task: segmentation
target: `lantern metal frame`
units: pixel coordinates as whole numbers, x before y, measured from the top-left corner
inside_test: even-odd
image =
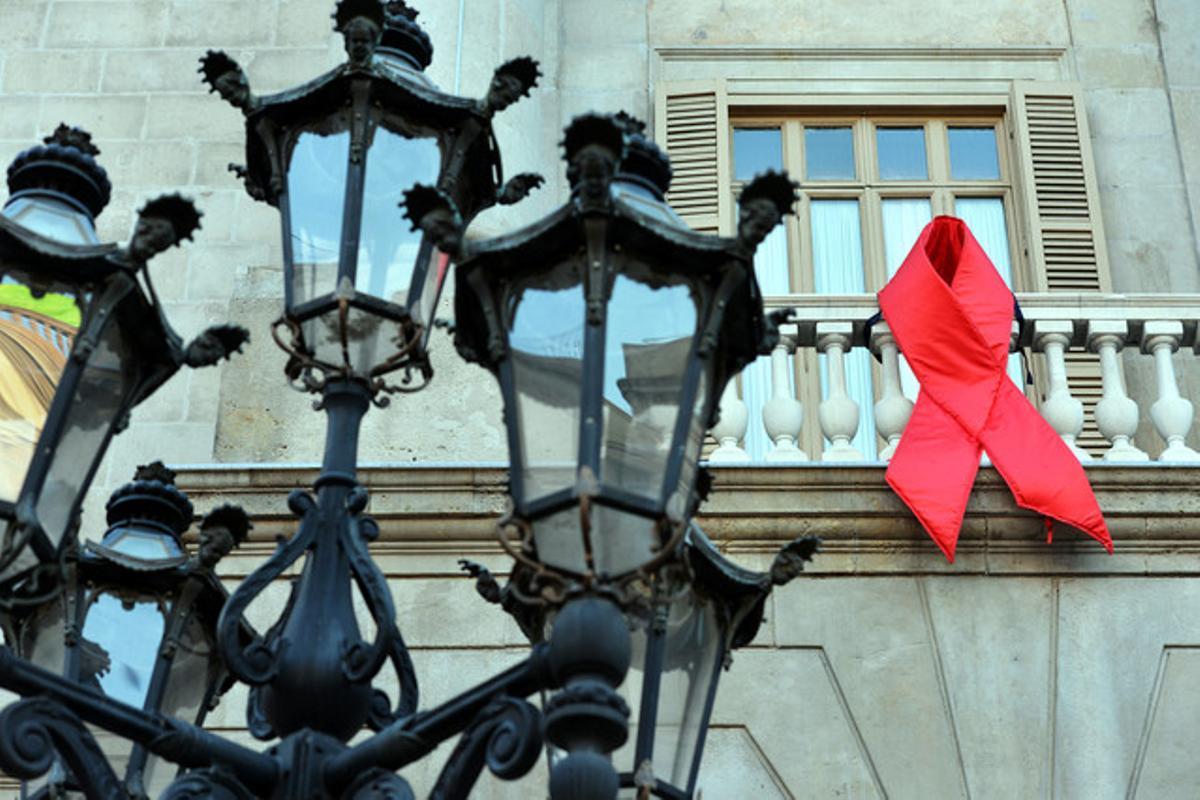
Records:
[[[485,766],[503,780],[519,779],[539,761],[544,739],[566,754],[551,767],[550,794],[556,800],[615,796],[622,784],[662,797],[689,797],[691,792],[635,770],[622,777],[606,756],[628,739],[629,707],[617,692],[632,661],[631,629],[651,622],[672,581],[718,605],[724,652],[749,640],[757,629],[767,591],[784,580],[741,573],[687,527],[710,482],[699,465],[685,489],[644,504],[586,476],[599,465],[581,446],[580,480],[570,494],[533,507],[518,502],[513,524],[527,524],[555,507],[598,503],[631,510],[660,526],[662,533],[654,558],[623,574],[574,574],[540,564],[531,543],[502,540],[517,561],[504,589],[479,565],[465,564],[483,595],[513,613],[535,644],[523,661],[430,710],[417,711],[416,675],[397,624],[393,597],[367,546],[379,526],[366,512],[367,490],[357,482],[357,443],[363,416],[390,386],[382,376],[406,367],[430,375],[423,344],[430,327],[414,325],[396,357],[361,373],[315,360],[292,342],[280,341],[292,357],[286,374],[320,396],[327,423],[324,463],[311,493],[296,489],[287,500],[300,525],[222,604],[215,631],[216,646],[230,677],[251,687],[246,717],[252,735],[280,740],[262,753],[148,707],[136,708],[0,649],[0,685],[26,698],[0,711],[0,767],[20,778],[36,778],[60,757],[88,799],[122,796],[123,789],[84,722],[100,727],[186,769],[163,798],[406,800],[414,795],[397,771],[461,734],[432,791],[436,799],[466,798]],[[502,188],[490,117],[533,85],[532,62],[501,66],[484,101],[464,101],[413,88],[429,45],[402,1],[342,0],[334,17],[347,40],[348,63],[300,89],[263,99],[253,97],[241,69],[226,55],[210,52],[201,66],[213,89],[248,114],[248,167],[238,169],[252,195],[286,210],[280,138],[289,120],[310,121],[348,91],[361,145],[372,92],[424,109],[451,129],[437,186],[416,186],[405,195],[407,217],[437,249],[460,260],[457,343],[460,353],[499,374],[506,397],[512,395],[501,309],[487,283],[582,256],[592,349],[607,314],[607,281],[623,263],[619,251],[639,254],[651,270],[687,276],[703,296],[686,376],[691,395],[681,407],[667,472],[677,482],[683,471],[685,416],[711,424],[721,391],[731,376],[773,342],[774,326],[765,318],[752,267],[753,251],[794,201],[794,186],[782,174],[758,178],[744,190],[737,238],[706,237],[686,229],[662,201],[665,161],[622,119],[586,115],[567,130],[572,200],[522,232],[481,243],[465,243],[465,226],[479,209],[520,198],[541,179],[519,175]],[[183,365],[213,364],[245,339],[229,327],[211,330],[184,349],[159,315],[152,331],[170,360],[156,380]],[[260,635],[244,621],[248,605],[303,557],[304,564],[285,607],[269,630]],[[133,290],[149,249],[136,234],[128,249],[101,249],[96,258],[116,265],[109,280],[157,314],[155,301]],[[133,566],[94,546],[80,554],[78,563],[116,580]],[[304,310],[388,310],[349,291]],[[350,594],[356,586],[376,624],[375,638],[366,642],[355,618]],[[373,683],[389,661],[398,675],[400,692],[393,706]],[[779,576],[793,577],[807,545],[794,543],[779,557],[790,564]],[[585,376],[588,409],[598,411],[601,378],[592,371]],[[644,668],[648,680],[659,681],[662,667],[654,645]],[[642,697],[647,720],[657,713],[656,683]],[[704,403],[694,410],[701,373],[709,375]],[[540,709],[525,698],[553,690]],[[715,680],[705,700],[704,726],[711,711]],[[353,745],[348,742],[366,726],[376,731]],[[594,446],[598,428],[580,436]],[[158,384],[148,378],[138,398]]]
[[[729,379],[761,353],[768,352],[779,334],[776,323],[763,315],[761,296],[753,271],[753,250],[794,202],[794,187],[786,176],[768,172],[747,186],[743,199],[765,201],[768,210],[745,225],[733,239],[692,232],[667,206],[663,197],[672,173],[664,155],[641,134],[641,125],[627,116],[584,115],[568,127],[564,143],[573,189],[571,200],[544,218],[509,235],[465,244],[457,266],[455,345],[465,360],[482,365],[497,377],[506,409],[513,511],[499,526],[499,539],[508,552],[547,583],[613,588],[645,579],[674,556],[697,502],[695,470],[684,488],[679,486],[685,459],[699,460],[693,415],[707,428],[716,422],[719,397]],[[681,387],[675,387],[678,411],[660,490],[653,499],[612,486],[601,472],[605,332],[608,302],[616,276],[633,263],[688,281],[697,303],[697,319]],[[527,501],[523,475],[526,465],[508,330],[514,312],[509,299],[513,286],[565,266],[579,276],[587,303],[579,401],[579,442],[575,484],[535,500]],[[588,512],[593,503],[643,516],[656,525],[660,537],[654,557],[614,575],[593,570]],[[539,560],[531,531],[540,519],[578,505],[588,569],[579,572]],[[705,397],[697,398],[703,376]]]
[[[514,59],[498,68],[487,97],[478,100],[451,95],[438,90],[422,73],[432,57],[432,43],[416,22],[417,13],[402,1],[341,0],[334,15],[336,27],[346,38],[347,62],[300,86],[264,97],[253,96],[241,67],[223,51],[208,51],[200,68],[211,88],[246,115],[246,166],[230,164],[251,197],[280,210],[285,284],[285,313],[271,328],[276,342],[291,358],[288,375],[299,388],[319,393],[328,381],[365,379],[373,393],[418,391],[433,374],[426,348],[433,326],[432,316],[450,263],[446,253],[436,253],[431,238],[423,235],[402,305],[354,288],[359,265],[368,154],[376,130],[385,129],[407,138],[435,140],[440,156],[437,186],[453,198],[464,224],[490,205],[516,203],[543,181],[535,174],[520,174],[505,184],[498,146],[492,128],[493,115],[530,92],[540,75],[536,61],[526,57]],[[290,158],[302,132],[340,118],[349,133],[344,197],[337,209],[341,218],[336,278],[327,292],[301,301],[296,296],[296,269],[288,179]],[[348,318],[352,308],[398,326],[395,351],[362,372],[351,365]],[[306,342],[303,324],[336,312],[343,357],[341,364],[316,357],[313,342]],[[356,23],[365,20],[377,29],[374,41],[354,41]],[[398,384],[384,377],[400,369],[405,374]],[[412,386],[415,372],[423,381]],[[428,319],[415,312],[423,306]]]
[[[128,248],[112,244],[72,244],[51,239],[0,215],[0,277],[12,275],[36,293],[63,292],[86,299],[80,323],[15,503],[0,500],[0,524],[7,524],[0,552],[0,606],[40,602],[58,590],[56,579],[78,531],[80,505],[113,436],[125,429],[131,410],[149,396],[184,365],[196,367],[214,364],[240,348],[249,335],[235,326],[213,326],[185,347],[164,316],[146,269],[147,259],[192,233],[186,226],[198,227],[199,216],[184,198],[168,196],[149,202],[140,213],[139,227]],[[119,367],[125,372],[125,386],[79,484],[62,531],[49,536],[37,511],[59,446],[76,409],[81,382],[105,336],[115,332],[130,351]],[[175,242],[150,243],[144,226],[150,218],[175,212],[196,215],[182,222]],[[68,137],[49,157],[78,159],[82,152],[74,145],[91,141],[85,132],[63,126],[55,136]],[[27,550],[37,559],[9,571]]]
[[[25,659],[43,635],[63,635],[61,676],[87,686],[111,666],[98,661],[103,651],[89,653],[95,663],[88,663],[87,622],[94,603],[103,595],[152,600],[165,610],[161,639],[157,644],[141,710],[157,713],[165,702],[177,658],[185,646],[184,639],[193,623],[209,635],[208,683],[201,690],[193,717],[185,721],[201,726],[208,711],[216,705],[219,694],[233,685],[221,661],[217,658],[214,632],[219,614],[228,594],[213,570],[217,561],[245,537],[250,524],[241,510],[226,506],[212,511],[201,524],[201,553],[189,558],[180,537],[192,523],[193,508],[186,495],[173,486],[174,474],[160,463],[140,467],[136,480],[115,491],[108,504],[110,526],[102,542],[73,546],[67,557],[63,592],[38,606],[23,605],[9,612],[0,612],[0,627]],[[104,778],[132,797],[145,796],[144,773],[150,754],[142,744],[134,743],[122,778],[104,761],[110,775]],[[122,551],[118,539],[131,533],[172,541],[179,555],[156,558],[140,557]],[[37,630],[37,623],[56,605],[61,609],[63,631]],[[45,786],[32,795],[33,800],[51,796],[51,791],[81,789],[67,774],[65,785]],[[213,553],[206,553],[204,543],[208,535],[227,538]],[[102,766],[94,766],[92,772],[105,772]],[[248,640],[253,634],[248,628],[243,634]]]

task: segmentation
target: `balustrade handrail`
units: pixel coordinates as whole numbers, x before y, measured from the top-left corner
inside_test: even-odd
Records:
[[[1200,319],[1200,294],[1179,294],[1051,293],[1017,292],[1016,297],[1026,322],[1022,327],[1019,347],[1034,346],[1033,324],[1036,320],[1073,322],[1076,326],[1069,345],[1079,347],[1087,345],[1087,321],[1126,321],[1130,327],[1125,343],[1134,345],[1141,340],[1143,323],[1147,321],[1180,321],[1184,327],[1180,347],[1194,347],[1197,342],[1197,323]],[[799,347],[815,347],[817,322],[849,322],[855,327],[850,346],[865,347],[865,322],[879,311],[875,294],[832,295],[828,294],[790,294],[767,296],[763,302],[768,311],[790,310],[784,330]]]
[[[887,461],[895,451],[912,410],[912,383],[907,397],[902,388],[900,350],[885,321],[868,327],[868,321],[879,311],[875,294],[835,295],[791,294],[766,297],[765,304],[769,311],[784,311],[780,342],[769,356],[770,367],[752,365],[747,374],[757,369],[755,407],[748,409],[737,387],[728,388],[721,400],[721,421],[711,431],[719,445],[709,458],[714,464],[756,461],[743,447],[750,419],[761,418],[770,448],[759,456],[770,462],[808,461],[803,447],[804,395],[793,390],[790,361],[797,348],[815,348],[824,358],[823,398],[816,409],[822,440],[828,443],[820,457],[824,461]],[[1024,322],[1013,326],[1012,349],[1027,348],[1044,356],[1045,382],[1039,389],[1039,407],[1044,417],[1082,462],[1093,458],[1075,442],[1084,428],[1084,404],[1073,396],[1068,364],[1081,350],[1093,354],[1103,394],[1088,410],[1109,446],[1102,455],[1105,462],[1146,462],[1151,458],[1132,441],[1139,428],[1139,405],[1127,394],[1121,350],[1129,346],[1154,359],[1156,398],[1149,410],[1150,420],[1165,444],[1156,461],[1200,463],[1200,454],[1186,444],[1194,416],[1193,402],[1181,396],[1173,354],[1182,349],[1200,353],[1200,294],[1020,293],[1016,295]],[[848,392],[848,366],[863,348],[869,348],[881,363],[876,401],[861,361],[858,366],[860,389]],[[884,443],[876,460],[872,455],[878,440]],[[858,431],[862,428],[871,432],[864,441]]]

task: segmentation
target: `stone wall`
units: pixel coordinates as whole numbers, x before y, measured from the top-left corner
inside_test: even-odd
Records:
[[[731,472],[721,478],[706,527],[738,559],[761,566],[771,545],[809,529],[831,538],[815,579],[795,583],[777,595],[760,639],[724,678],[702,779],[706,797],[1168,797],[1195,797],[1200,778],[1189,750],[1200,714],[1196,698],[1197,521],[1192,470],[1154,470],[1113,477],[1101,505],[1123,509],[1118,560],[1107,560],[1068,539],[1049,548],[985,477],[959,564],[949,568],[888,499],[878,468],[856,473],[816,466],[806,470]],[[255,339],[244,356],[218,369],[181,374],[137,411],[98,474],[84,531],[99,533],[104,497],[147,460],[199,465],[191,479],[203,503],[242,498],[241,485],[271,471],[236,466],[264,462],[308,464],[319,458],[324,424],[306,397],[283,388],[282,361],[266,329],[282,305],[277,213],[248,199],[224,165],[242,159],[240,117],[203,88],[194,68],[206,48],[225,48],[245,66],[256,91],[281,90],[341,62],[341,41],[330,31],[331,0],[0,0],[0,164],[66,120],[93,131],[117,191],[99,226],[104,239],[125,239],[137,207],[153,194],[177,190],[194,197],[207,216],[195,241],[154,261],[153,275],[173,322],[185,338],[222,319],[250,326]],[[480,216],[474,234],[494,234],[544,213],[565,196],[557,145],[563,124],[585,109],[652,114],[654,59],[666,47],[1062,48],[1064,74],[1084,85],[1115,289],[1119,291],[1200,292],[1200,7],[1190,0],[930,0],[919,5],[861,0],[416,0],[436,49],[430,76],[445,89],[478,96],[499,62],[528,52],[542,62],[542,87],[498,119],[506,172],[542,171],[549,185],[521,206]],[[374,503],[426,503],[387,522],[380,550],[424,684],[424,704],[434,703],[520,657],[516,627],[475,598],[469,582],[455,577],[455,559],[466,553],[502,570],[486,522],[498,511],[500,472],[450,491],[435,470],[432,490],[397,479]],[[368,415],[362,460],[395,466],[441,462],[500,463],[506,458],[498,393],[484,371],[462,363],[438,333],[433,387]],[[262,539],[230,567],[230,581],[244,575],[289,525],[282,497],[305,477],[270,478],[255,510]],[[545,778],[539,771],[516,787],[487,783],[478,797],[537,797]],[[235,693],[218,710],[212,725],[230,733],[241,728],[241,696]],[[413,776],[419,787],[430,786],[440,755]],[[282,587],[256,614],[264,622],[282,600]],[[1150,384],[1149,370],[1131,363],[1130,382]],[[805,516],[822,503],[835,505],[835,517]],[[988,520],[1022,519],[1012,531]]]

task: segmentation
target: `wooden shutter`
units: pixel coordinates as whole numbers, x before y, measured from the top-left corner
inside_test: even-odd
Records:
[[[1025,215],[1024,236],[1026,254],[1037,290],[1053,292],[1110,292],[1111,284],[1098,198],[1098,191],[1082,94],[1077,84],[1030,82],[1014,83],[1012,110],[1018,160],[1017,169]],[[1100,455],[1108,446],[1095,425],[1094,410],[1102,395],[1101,376],[1097,356],[1073,350],[1065,355],[1068,382],[1073,396],[1084,404],[1085,424],[1078,445],[1094,455]]]
[[[1025,228],[1027,255],[1040,290],[1080,292],[1109,292],[1111,287],[1088,130],[1080,91],[1077,84],[1018,82],[1014,85],[1013,110],[1026,222]]]
[[[722,82],[709,81],[700,83],[669,83],[659,86],[656,98],[655,137],[671,159],[674,175],[667,201],[694,230],[710,233],[728,232],[732,224],[730,220],[728,111]]]

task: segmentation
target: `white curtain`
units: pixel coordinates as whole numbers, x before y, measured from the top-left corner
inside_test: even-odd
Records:
[[[814,269],[814,286],[817,294],[860,294],[865,292],[861,226],[858,200],[814,200],[810,203]],[[873,407],[874,403],[869,352],[864,348],[854,348],[846,356],[847,392],[859,404],[860,418],[858,430],[852,441],[853,446],[861,452],[866,460],[876,460],[877,452]],[[826,356],[820,356],[822,399],[827,396],[827,373]]]
[[[955,199],[955,210],[958,217],[964,221],[1010,289],[1012,285],[1012,272],[1007,229],[1002,198],[959,197]],[[1009,355],[1008,374],[1020,391],[1024,392],[1025,382],[1019,354]]]
[[[922,230],[933,217],[929,198],[900,198],[882,200],[882,214],[886,267],[888,280],[894,275],[911,250]],[[915,401],[919,386],[918,382],[902,355],[900,361],[901,388],[904,394]]]
[[[763,461],[772,444],[765,430],[762,417],[762,409],[771,396],[771,377],[770,356],[763,356],[745,368],[741,374],[742,398],[747,407],[749,421],[744,443],[745,450],[755,462]],[[764,296],[789,294],[791,290],[785,225],[775,227],[757,249],[754,261],[756,276]],[[789,383],[793,383],[794,379],[789,372]]]

